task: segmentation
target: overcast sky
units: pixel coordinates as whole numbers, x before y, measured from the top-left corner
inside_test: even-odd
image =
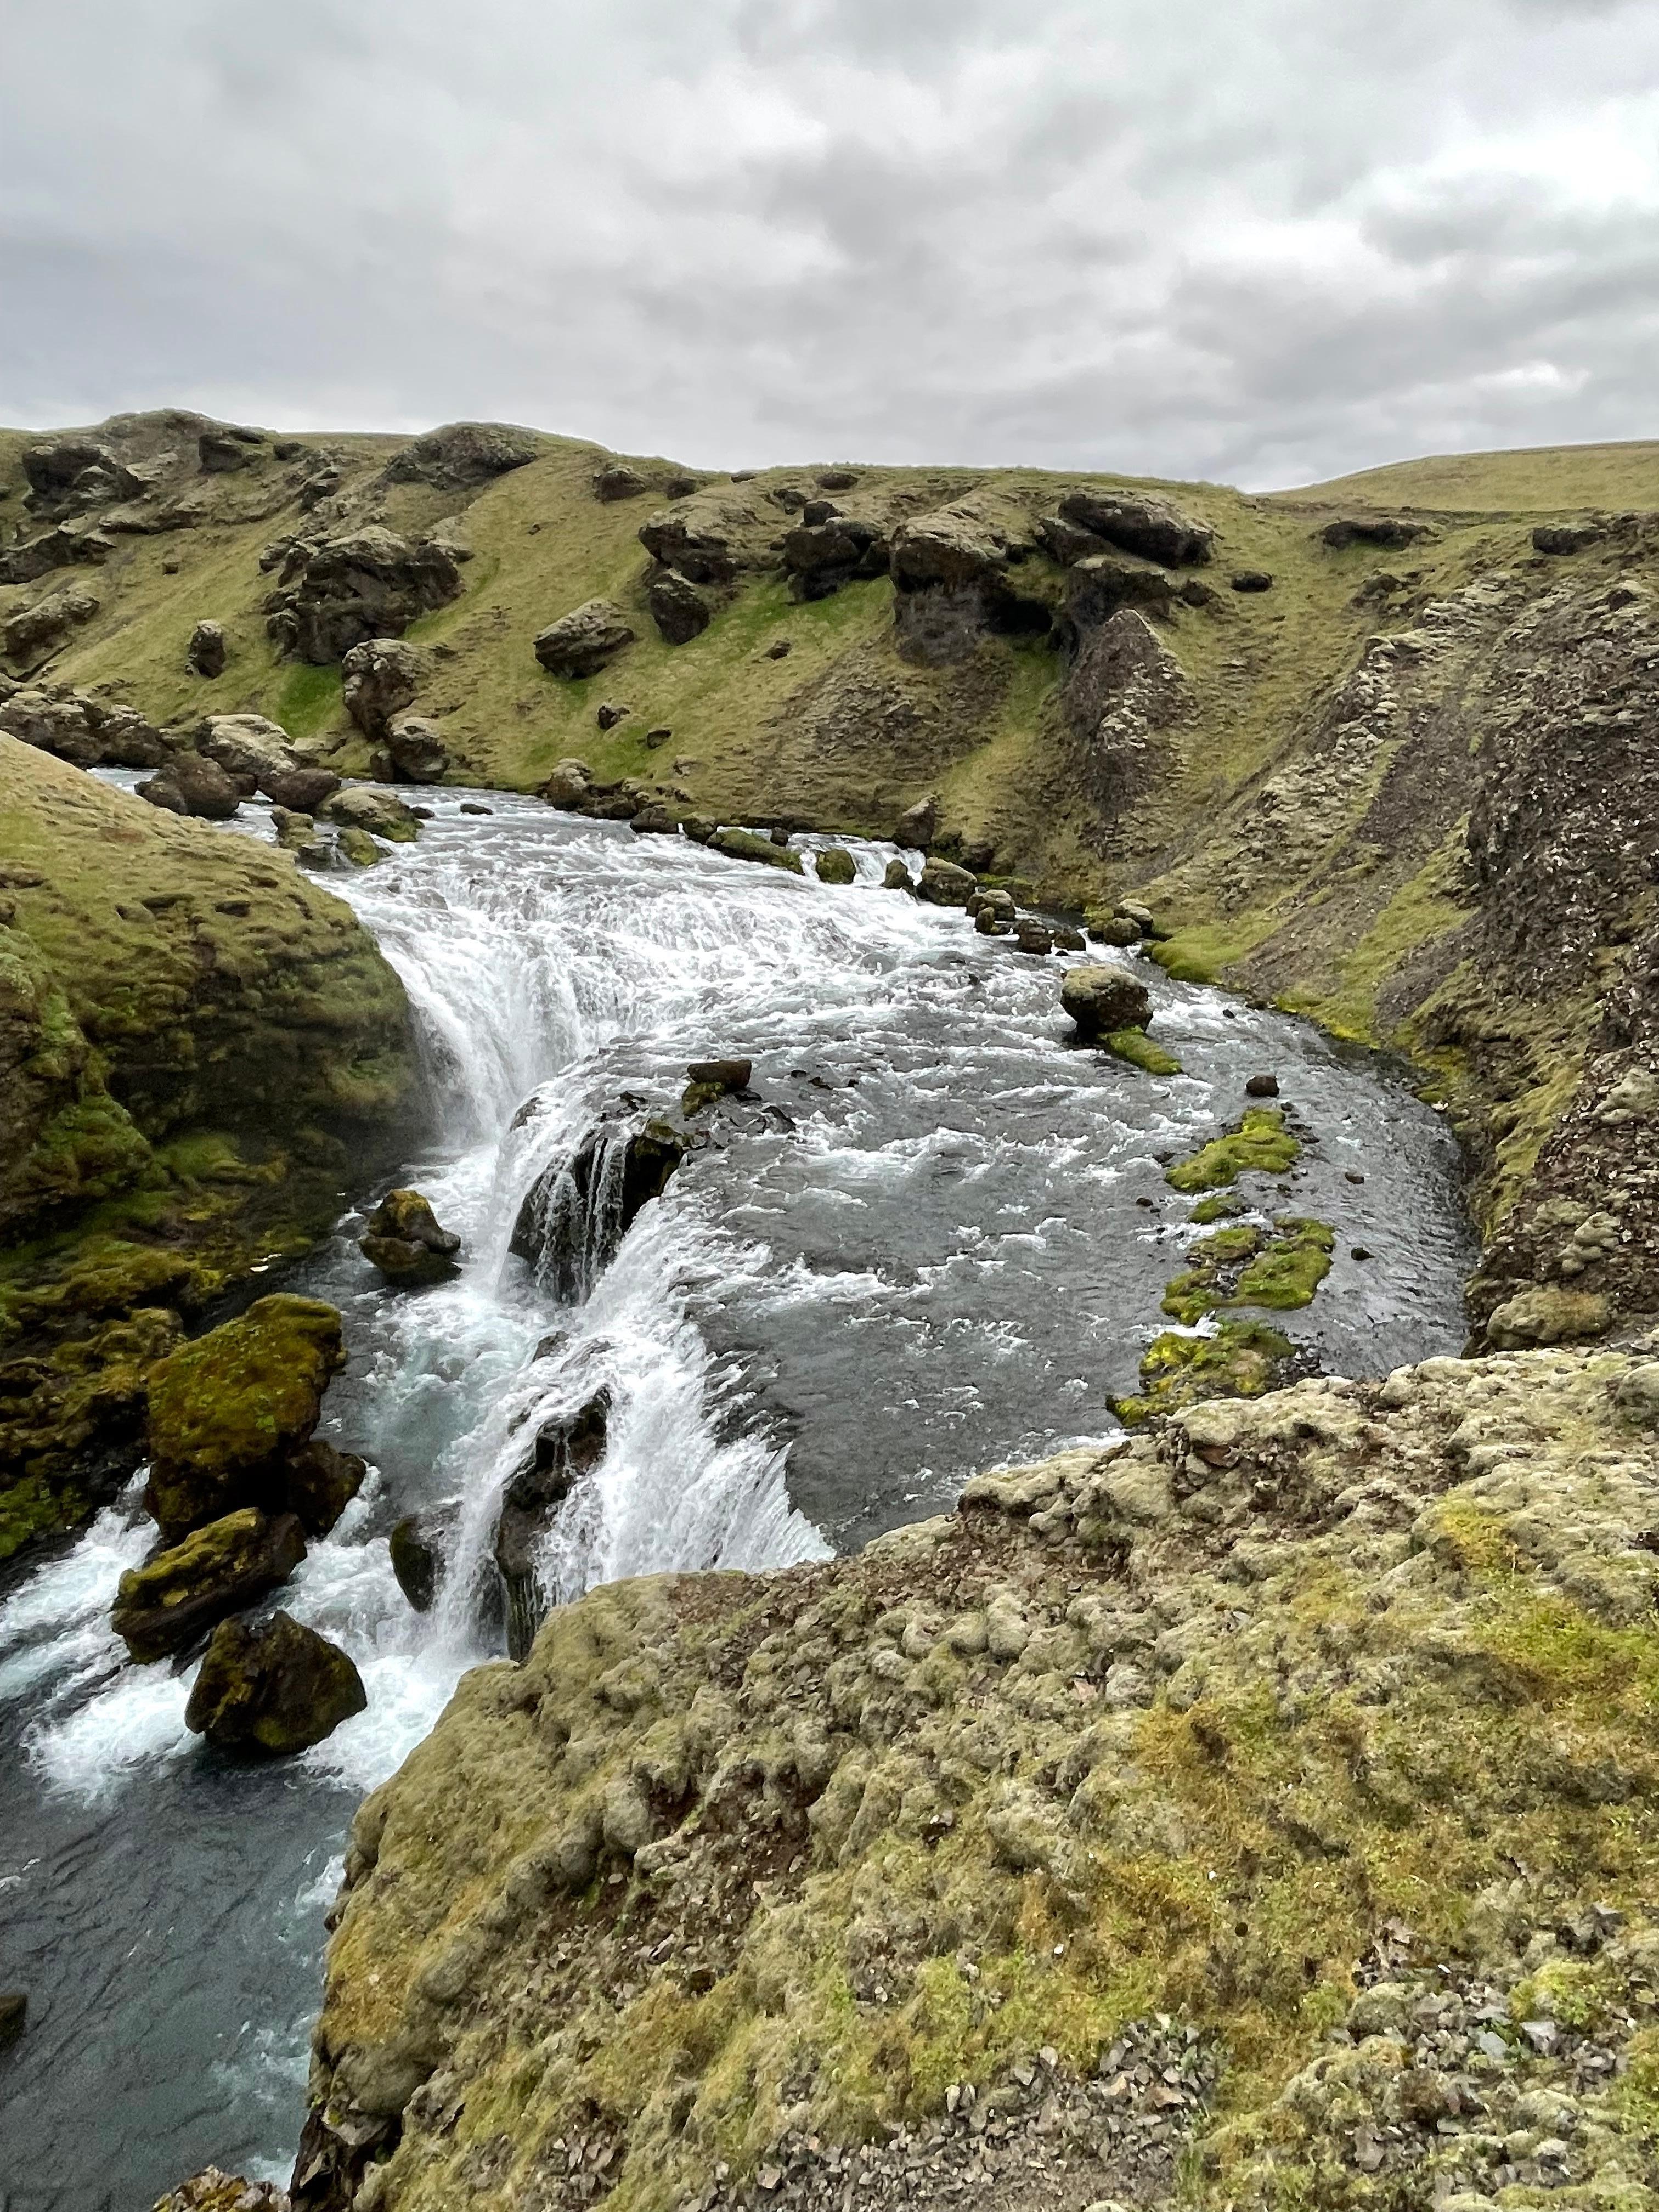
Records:
[[[415,428],[459,416],[508,418],[710,466],[830,458],[1085,465],[1280,486],[1427,451],[1659,435],[1659,7],[1650,0],[0,0],[0,421],[46,425],[171,402],[275,426]]]

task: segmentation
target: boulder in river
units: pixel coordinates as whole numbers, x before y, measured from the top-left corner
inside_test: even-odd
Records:
[[[283,1583],[307,1555],[304,1531],[297,1516],[289,1513],[272,1517],[248,1506],[210,1522],[120,1578],[111,1620],[135,1661],[147,1662],[188,1648],[209,1628],[256,1603]]]
[[[246,1313],[167,1356],[150,1371],[148,1443],[152,1463],[144,1503],[169,1541],[246,1504],[279,1508],[286,1503],[284,1464],[313,1434],[327,1381],[346,1364],[340,1314],[332,1305],[287,1293],[258,1300]]]
[[[335,851],[351,866],[359,868],[376,866],[387,856],[385,849],[368,831],[355,824],[349,824],[340,830],[335,842]]]
[[[504,1589],[508,1656],[517,1662],[526,1657],[548,1607],[536,1572],[536,1555],[541,1540],[559,1507],[580,1476],[591,1472],[603,1458],[608,1440],[609,1391],[602,1389],[572,1417],[543,1423],[529,1454],[506,1486],[495,1540],[495,1556]]]
[[[925,852],[938,830],[938,805],[936,799],[928,795],[915,802],[900,815],[894,833],[895,842],[904,848]]]
[[[217,622],[204,619],[195,624],[186,651],[187,664],[192,672],[205,678],[216,678],[223,673],[228,660],[228,641],[223,626]]]
[[[343,1721],[366,1709],[368,1700],[360,1674],[349,1656],[332,1642],[280,1609],[266,1622],[252,1626],[239,1620],[225,1620],[215,1629],[185,1709],[185,1725],[221,1750],[276,1756],[295,1753],[325,1739]]]
[[[459,1517],[457,1507],[444,1506],[406,1515],[393,1526],[389,1540],[390,1563],[400,1589],[414,1610],[422,1613],[430,1610],[435,1600],[445,1564],[447,1543]]]
[[[939,906],[964,907],[978,885],[973,872],[948,861],[930,858],[926,861],[915,886],[916,895],[924,902]]]
[[[559,762],[541,787],[540,796],[549,804],[565,811],[583,811],[591,805],[595,795],[590,775],[585,763],[574,758],[567,758]]]
[[[884,872],[883,885],[884,889],[914,892],[916,882],[907,864],[901,859],[896,858],[889,861]]]
[[[540,665],[551,675],[581,679],[597,674],[619,651],[634,641],[635,634],[617,605],[607,600],[597,598],[582,605],[542,629],[534,641],[534,652]]]
[[[1115,963],[1079,964],[1066,969],[1061,987],[1061,1006],[1084,1039],[1092,1041],[1124,1029],[1146,1029],[1152,1017],[1152,1002],[1146,987]]]
[[[288,1455],[284,1468],[284,1491],[287,1504],[301,1521],[308,1536],[320,1536],[331,1531],[360,1489],[367,1474],[366,1462],[355,1454],[343,1453],[326,1441],[316,1437]]]
[[[173,757],[137,787],[137,796],[151,805],[177,815],[219,821],[228,820],[238,811],[243,793],[229,775],[216,762],[182,752]]]
[[[327,802],[323,811],[339,825],[362,830],[392,842],[411,842],[419,836],[420,821],[405,803],[390,792],[362,786],[354,786],[339,791]]]
[[[1014,939],[1018,951],[1029,955],[1044,957],[1050,955],[1055,947],[1053,932],[1048,926],[1031,917],[1021,917],[1014,926]]]
[[[244,795],[249,795],[270,776],[283,775],[306,764],[281,726],[258,713],[211,715],[204,719],[197,735],[197,751],[246,785]]]
[[[428,1200],[417,1189],[402,1188],[389,1192],[368,1218],[359,1249],[384,1277],[398,1285],[410,1286],[448,1278],[456,1272],[453,1256],[460,1250],[460,1237],[440,1226]]]
[[[721,1097],[746,1089],[752,1075],[752,1062],[747,1059],[732,1059],[702,1060],[688,1064],[687,1073],[690,1079],[681,1099],[682,1111],[689,1115],[699,1112]]]
[[[450,768],[450,757],[436,725],[427,718],[404,714],[394,719],[386,732],[385,741],[397,775],[404,780],[418,784],[434,784],[441,781]]]
[[[332,771],[320,767],[305,766],[266,775],[261,786],[275,806],[293,813],[312,816],[341,787],[341,778]]]
[[[1279,1092],[1279,1085],[1277,1076],[1269,1073],[1251,1074],[1246,1080],[1244,1089],[1246,1095],[1255,1097],[1276,1097]]]
[[[728,826],[719,829],[708,841],[711,848],[730,857],[769,865],[802,876],[805,872],[800,855],[786,846],[775,843],[771,838],[744,829]]]
[[[1119,949],[1127,949],[1141,942],[1142,933],[1138,924],[1126,915],[1091,909],[1085,918],[1087,936],[1094,942]]]
[[[857,867],[852,854],[842,847],[830,846],[819,850],[816,859],[816,873],[817,881],[829,884],[850,885],[857,881]]]
[[[531,1262],[559,1303],[572,1304],[586,1295],[642,1207],[663,1191],[686,1154],[703,1141],[660,1118],[631,1131],[617,1124],[604,1124],[592,1133],[568,1159],[546,1170],[537,1180],[520,1205],[510,1241],[511,1253]]]

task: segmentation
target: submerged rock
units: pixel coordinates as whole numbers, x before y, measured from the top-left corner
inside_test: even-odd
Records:
[[[407,1286],[445,1279],[455,1273],[454,1255],[460,1250],[461,1237],[440,1227],[428,1199],[416,1189],[404,1188],[390,1191],[369,1216],[358,1249],[386,1279]]]
[[[185,1708],[185,1726],[222,1750],[276,1756],[293,1754],[325,1739],[343,1721],[366,1709],[368,1700],[359,1672],[349,1655],[329,1639],[280,1609],[267,1622],[252,1626],[239,1620],[224,1620],[216,1628]]]
[[[800,854],[773,841],[771,837],[739,828],[728,826],[717,830],[708,841],[711,848],[726,856],[777,867],[799,875],[805,873]]]
[[[1061,1009],[1072,1018],[1081,1038],[1091,1041],[1128,1028],[1146,1030],[1152,1016],[1152,1000],[1146,988],[1122,969],[1110,963],[1074,965],[1065,971],[1060,996]]]
[[[883,889],[914,892],[916,882],[906,863],[902,859],[895,858],[888,863],[884,872]]]
[[[752,1076],[752,1063],[749,1059],[699,1060],[687,1065],[689,1081],[681,1100],[682,1111],[689,1115],[699,1112],[721,1097],[746,1089]]]
[[[539,1278],[561,1304],[574,1304],[586,1297],[644,1205],[661,1194],[688,1152],[703,1140],[659,1119],[631,1132],[623,1126],[606,1125],[592,1133],[572,1157],[541,1175],[520,1206],[510,1242],[511,1253],[532,1263]]]
[[[149,1662],[190,1647],[204,1632],[230,1615],[253,1605],[285,1581],[307,1555],[304,1532],[299,1518],[289,1512],[271,1517],[248,1506],[202,1526],[141,1566],[121,1575],[111,1621],[135,1661]]]

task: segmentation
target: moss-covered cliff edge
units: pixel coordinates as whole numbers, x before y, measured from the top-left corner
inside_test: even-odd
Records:
[[[37,1530],[76,1518],[134,1462],[143,1427],[144,1370],[189,1319],[257,1265],[300,1251],[339,1212],[343,1177],[356,1151],[391,1142],[412,1079],[403,989],[352,913],[270,848],[160,812],[7,736],[0,736],[0,1557]]]
[[[334,2212],[518,2212],[520,2207],[951,2203],[1081,2207],[1094,2201],[1371,2207],[1487,2203],[1641,2208],[1659,2201],[1659,1363],[1636,1352],[1534,1352],[1406,1370],[1382,1383],[1312,1381],[1261,1401],[1194,1407],[1149,1437],[976,1481],[955,1515],[884,1538],[859,1558],[775,1575],[665,1578],[599,1589],[550,1620],[526,1663],[472,1673],[428,1740],[359,1813],[330,1960],[295,2203]]]

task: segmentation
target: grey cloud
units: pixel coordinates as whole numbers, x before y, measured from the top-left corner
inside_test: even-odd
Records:
[[[464,37],[441,0],[370,11],[344,0],[76,1],[29,13],[0,98],[0,276],[9,341],[0,361],[0,418],[48,422],[175,399],[273,422],[415,425],[458,415],[500,415],[707,464],[835,456],[1090,465],[1268,483],[1326,475],[1421,449],[1650,434],[1659,169],[1641,103],[1659,84],[1659,27],[1650,11],[1550,0],[1248,0],[1225,12],[1194,0],[714,0],[696,12],[663,0],[474,0]]]

